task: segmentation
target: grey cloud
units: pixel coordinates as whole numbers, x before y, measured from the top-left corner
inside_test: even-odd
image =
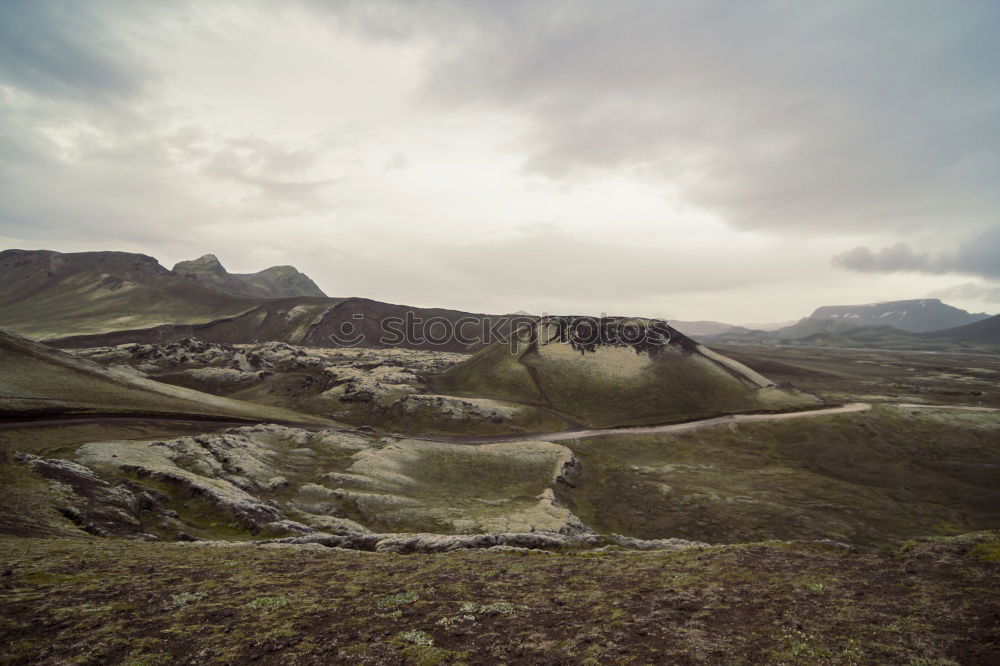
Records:
[[[986,224],[1000,202],[1000,83],[993,64],[1000,60],[1000,5],[985,0],[951,4],[927,1],[862,3],[602,2],[539,2],[375,2],[337,4],[343,19],[380,38],[418,38],[437,45],[425,92],[435,103],[520,113],[531,125],[519,144],[528,153],[524,168],[558,179],[593,170],[640,172],[676,186],[687,201],[719,211],[732,226],[800,231],[933,226],[945,220],[958,231]]]
[[[86,99],[91,102],[134,96],[139,93],[154,74],[142,64],[138,54],[108,29],[105,16],[94,9],[112,10],[125,8],[117,3],[84,3],[55,0],[35,0],[24,2],[8,0],[0,2],[0,77],[7,82],[36,95],[55,98]]]
[[[1000,285],[995,285],[976,283],[964,283],[955,286],[934,291],[927,295],[930,298],[938,298],[944,300],[955,300],[976,301],[988,303],[1000,303]]]
[[[376,40],[413,40],[425,75],[419,100],[445,117],[454,110],[497,115],[521,132],[503,147],[523,156],[523,170],[558,182],[592,174],[647,178],[691,203],[717,212],[729,225],[782,235],[934,228],[956,251],[932,254],[906,245],[877,250],[858,247],[837,259],[837,265],[859,271],[908,271],[997,276],[998,235],[975,236],[995,222],[1000,200],[1000,81],[994,69],[1000,58],[1000,3],[973,0],[957,4],[925,1],[812,3],[691,1],[553,2],[545,0],[299,2],[306,20],[327,19]],[[785,250],[750,257],[714,249],[710,261],[629,238],[611,247],[562,230],[540,229],[520,237],[393,247],[392,228],[376,235],[359,226],[350,233],[360,251],[332,262],[319,255],[341,245],[352,221],[338,208],[367,202],[331,201],[336,181],[312,166],[337,146],[290,147],[268,137],[212,135],[189,122],[159,85],[171,63],[145,61],[143,43],[198,28],[206,5],[131,1],[0,0],[0,236],[37,239],[40,246],[86,241],[96,247],[143,246],[154,255],[163,249],[221,251],[204,243],[222,243],[236,256],[266,242],[309,273],[330,272],[330,293],[363,294],[427,305],[445,302],[469,308],[523,294],[537,310],[553,295],[570,307],[599,301],[627,308],[679,294],[806,281],[815,289],[825,273],[811,265],[775,266]],[[69,154],[45,128],[71,131],[85,127]],[[307,232],[294,231],[297,213],[329,212]],[[407,224],[433,226],[436,202],[414,212]],[[362,172],[406,167],[406,157],[355,169]],[[256,20],[266,21],[275,4],[259,2]],[[326,163],[348,165],[354,157],[346,150]],[[314,232],[328,223],[327,245]],[[147,51],[169,54],[170,42]],[[474,219],[466,238],[479,238]]]
[[[145,1],[96,0],[88,3],[60,0],[0,1],[0,234],[39,239],[39,244],[74,242],[80,238],[104,237],[116,243],[134,240],[147,244],[165,242],[177,221],[168,218],[206,209],[181,193],[165,191],[164,169],[170,165],[163,143],[155,136],[154,126],[160,121],[144,107],[150,87],[159,77],[146,61],[138,46],[125,37],[136,18],[153,21],[161,17],[156,5]]]
[[[884,248],[876,252],[866,247],[857,247],[834,257],[833,262],[836,266],[860,272],[938,272],[938,262],[933,261],[928,254],[919,254],[913,251],[909,244],[901,243]]]
[[[685,318],[681,311],[701,303],[725,303],[714,316],[728,321],[727,316],[747,319],[754,313],[769,318],[783,309],[812,311],[815,295],[832,284],[838,287],[846,281],[840,276],[813,280],[808,290],[814,295],[791,305],[775,294],[786,294],[816,262],[814,257],[779,250],[741,247],[738,243],[714,248],[711,259],[668,241],[650,241],[638,246],[623,236],[618,243],[590,237],[563,226],[538,224],[510,238],[465,238],[442,244],[410,237],[369,244],[329,237],[305,247],[294,247],[295,262],[332,295],[362,294],[379,300],[423,306],[497,312],[523,310],[534,312],[593,314],[606,313]],[[322,258],[327,247],[341,251],[335,262]]]
[[[207,158],[202,171],[208,175],[249,186],[254,189],[259,207],[275,206],[275,213],[304,212],[329,209],[330,205],[324,195],[324,189],[347,180],[343,178],[313,178],[308,175],[316,165],[318,158],[330,149],[329,142],[317,141],[308,149],[293,147],[259,137],[223,138],[221,147],[214,149],[200,149]]]
[[[913,272],[931,274],[947,274],[952,273],[974,275],[989,278],[1000,278],[1000,227],[995,227],[963,243],[953,252],[947,252],[936,255],[916,252],[905,242],[875,251],[865,247],[856,247],[833,258],[833,265],[850,270],[872,273]]]
[[[632,245],[627,243],[613,244],[596,240],[555,225],[539,225],[516,237],[486,241],[482,240],[455,243],[443,248],[430,250],[432,263],[448,267],[450,278],[482,292],[557,294],[603,301],[608,304],[653,296],[730,289],[737,274],[742,284],[768,284],[786,279],[788,272],[795,272],[791,263],[776,262],[762,270],[759,254],[741,252],[738,248],[717,248],[717,263],[706,263],[703,258],[667,244]]]

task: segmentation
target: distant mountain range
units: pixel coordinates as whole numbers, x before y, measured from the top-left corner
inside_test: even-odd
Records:
[[[809,319],[830,321],[849,322],[855,326],[890,326],[908,332],[923,333],[962,326],[986,319],[990,316],[984,313],[972,314],[966,311],[943,303],[938,299],[916,299],[859,305],[837,306],[823,306],[814,311]]]
[[[759,323],[736,325],[722,322],[707,320],[688,321],[678,320],[670,320],[670,325],[677,330],[687,335],[698,337],[713,336],[735,331],[745,331],[749,330],[772,331],[787,327],[797,322],[794,320],[781,322]]]
[[[943,349],[949,344],[963,346],[987,344],[1000,346],[1000,337],[989,338],[990,328],[977,329],[967,327],[996,318],[984,313],[972,313],[943,303],[938,299],[915,299],[870,304],[819,307],[809,316],[787,326],[768,331],[749,329],[735,326],[721,333],[707,334],[706,338],[716,343],[802,344],[807,345],[875,347],[907,349]]]
[[[696,337],[711,336],[726,333],[737,327],[731,324],[721,322],[701,320],[697,321],[692,321],[670,320],[670,326],[686,335]]]
[[[439,328],[469,321],[463,338],[440,339],[440,331],[425,331],[418,322],[403,346],[446,351],[476,351],[486,344],[475,336],[500,321],[498,333],[507,334],[511,315],[492,315],[390,304],[368,299],[327,297],[312,280],[291,266],[277,266],[252,274],[230,274],[213,254],[178,263],[169,271],[151,256],[120,252],[62,253],[44,250],[7,250],[0,253],[0,325],[20,334],[64,347],[96,346],[129,342],[165,342],[193,336],[212,342],[244,343],[274,340],[309,346],[336,346],[337,341],[363,334],[362,346],[380,346],[387,318],[437,319]],[[794,324],[770,330],[755,330],[714,321],[669,322],[684,334],[717,342],[859,346],[885,346],[889,348],[939,348],[953,343],[962,346],[1000,345],[1000,340],[988,314],[972,314],[932,298],[850,306],[824,306]]]
[[[1000,351],[1000,314],[962,326],[925,333],[914,333],[887,326],[864,326],[842,329],[838,331],[819,332],[802,338],[785,340],[783,344],[796,344],[816,346],[847,347],[931,351],[954,351],[967,350]]]
[[[274,266],[252,274],[232,274],[227,271],[214,254],[207,254],[194,260],[178,262],[173,268],[172,272],[206,287],[223,293],[240,296],[267,298],[279,298],[305,296],[318,297],[326,297],[325,293],[307,276],[291,266]]]
[[[327,298],[310,279],[291,267],[277,267],[249,275],[229,274],[212,254],[179,264],[169,271],[150,256],[119,252],[60,253],[49,251],[8,250],[0,253],[0,325],[18,334],[63,347],[99,346],[129,342],[166,342],[193,336],[211,342],[244,343],[273,340],[308,346],[336,346],[335,340],[350,341],[363,335],[361,346],[381,346],[386,318],[415,320],[402,346],[445,351],[475,351],[485,345],[474,337],[504,317],[441,309],[408,307],[359,298]],[[444,329],[461,321],[467,322],[462,337],[445,337]],[[436,328],[426,332],[419,321],[438,321]],[[502,321],[497,333],[507,334]]]

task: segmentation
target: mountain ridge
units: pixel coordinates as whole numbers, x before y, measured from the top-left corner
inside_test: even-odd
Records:
[[[300,296],[323,297],[327,296],[309,277],[290,265],[273,266],[254,273],[237,274],[228,272],[214,254],[206,254],[196,259],[179,262],[173,266],[172,272],[210,288],[229,294],[239,296],[270,298],[280,298]]]
[[[134,253],[112,252],[61,253],[45,250],[12,250],[0,251],[0,324],[19,334],[39,338],[155,326],[170,322],[191,323],[237,313],[249,308],[253,300],[221,293],[180,277],[164,267],[153,257]]]
[[[213,253],[178,263],[170,271],[149,255],[114,251],[71,253],[12,249],[0,251],[0,324],[17,333],[63,347],[95,346],[131,342],[168,342],[195,335],[212,342],[239,343],[272,340],[312,346],[342,346],[340,334],[344,329],[363,335],[361,346],[381,346],[389,319],[437,320],[450,327],[467,320],[479,332],[504,319],[498,331],[507,334],[515,317],[400,305],[359,297],[329,298],[306,276],[290,266],[275,266],[250,274],[230,274]],[[794,324],[771,331],[752,330],[719,322],[672,322],[680,331],[711,340],[754,343],[795,342],[850,343],[850,331],[872,327],[876,331],[854,335],[859,341],[888,340],[894,345],[926,344],[920,336],[933,331],[899,329],[899,336],[878,328],[905,320],[909,328],[948,330],[989,319],[989,314],[972,314],[934,299],[915,299],[851,306],[822,306]],[[418,349],[471,352],[484,348],[489,341],[453,339],[435,343],[419,323],[411,332],[416,337],[391,343]],[[950,336],[962,343],[964,331],[934,338],[941,344]],[[988,332],[973,342],[994,344]]]
[[[820,306],[806,319],[847,321],[859,326],[880,325],[888,325],[901,330],[916,333],[924,333],[958,327],[988,318],[986,313],[970,313],[964,310],[944,303],[938,298],[925,298],[890,301],[853,305]]]
[[[960,328],[990,319],[990,315],[983,313],[974,314],[932,298],[881,302],[858,305],[820,306],[810,315],[790,325],[768,331],[735,327],[727,331],[706,336],[714,342],[831,344],[846,345],[877,340],[890,343],[895,348],[910,341],[918,347],[926,347],[924,339],[939,332],[955,331],[949,334],[936,337],[941,340],[951,337],[957,342],[984,342],[984,340],[966,340]]]

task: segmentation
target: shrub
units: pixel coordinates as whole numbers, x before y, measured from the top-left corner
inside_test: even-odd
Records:
[[[376,602],[377,607],[382,608],[393,608],[414,603],[419,598],[417,594],[412,592],[404,592],[388,596],[381,599]]]
[[[405,642],[421,646],[429,647],[433,646],[433,638],[425,632],[418,630],[408,630],[399,634],[399,639]]]

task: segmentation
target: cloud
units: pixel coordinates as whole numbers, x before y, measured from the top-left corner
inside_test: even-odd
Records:
[[[260,137],[215,138],[215,147],[198,149],[205,159],[200,171],[205,175],[247,187],[251,190],[243,199],[247,204],[256,207],[258,215],[290,215],[331,209],[331,203],[324,195],[328,187],[343,182],[346,178],[319,177],[311,174],[317,171],[319,158],[333,149],[327,141],[315,141],[308,147],[288,145]]]
[[[995,276],[996,245],[978,237],[1000,207],[1000,86],[992,64],[999,59],[1000,5],[968,0],[959,11],[935,2],[814,3],[626,0],[622,2],[383,0],[200,3],[124,0],[0,2],[0,236],[5,242],[56,249],[130,249],[176,261],[213,251],[235,270],[255,270],[270,263],[294,263],[335,294],[467,309],[617,310],[706,318],[785,319],[813,309],[818,298],[856,302],[910,296],[946,285],[939,273]],[[838,273],[826,260],[846,233],[860,246],[835,262],[860,274]],[[913,245],[876,249],[900,239],[910,229]],[[927,239],[953,253],[928,252]]]
[[[5,81],[33,94],[51,98],[85,99],[91,102],[132,97],[140,93],[153,75],[140,56],[126,41],[115,36],[108,26],[107,10],[115,8],[107,4],[44,0],[28,2],[0,2],[0,73]]]
[[[901,243],[884,248],[876,252],[866,247],[856,247],[833,258],[834,265],[858,272],[920,272],[931,273],[938,272],[938,263],[932,260],[929,255],[915,253],[907,243]]]
[[[969,282],[930,292],[926,297],[937,298],[948,301],[955,300],[988,303],[1000,303],[1000,284],[994,285]]]
[[[726,311],[741,316],[773,312],[775,303],[803,314],[817,307],[814,300],[823,289],[844,284],[843,278],[813,280],[809,294],[791,302],[787,296],[788,286],[820,258],[823,247],[803,247],[792,256],[785,256],[781,249],[755,248],[736,242],[713,248],[686,238],[663,241],[648,239],[638,245],[625,236],[614,240],[581,233],[570,226],[534,225],[511,237],[457,239],[449,243],[433,243],[415,236],[388,238],[377,246],[365,246],[345,237],[334,246],[342,252],[326,271],[321,285],[332,285],[330,294],[364,293],[375,299],[419,305],[506,312],[523,309],[534,312],[593,314],[607,313],[682,317],[681,312],[699,310],[706,315],[726,300],[739,301]],[[704,260],[711,251],[712,261]]]
[[[932,1],[816,4],[808,3],[655,2],[381,2],[338,5],[338,13],[378,38],[424,40],[434,49],[425,84],[426,96],[443,107],[487,108],[527,119],[529,128],[517,140],[526,170],[557,180],[594,172],[629,172],[657,180],[692,204],[713,209],[734,227],[801,233],[932,227],[946,221],[956,231],[983,226],[1000,204],[1000,83],[992,63],[1000,60],[1000,6],[990,1],[965,2],[960,9]]]
[[[1000,227],[995,227],[961,244],[956,251],[933,256],[928,253],[916,253],[907,243],[901,243],[875,251],[865,247],[856,247],[833,258],[833,265],[849,270],[870,273],[910,272],[932,274],[964,274],[996,279],[1000,279]]]

